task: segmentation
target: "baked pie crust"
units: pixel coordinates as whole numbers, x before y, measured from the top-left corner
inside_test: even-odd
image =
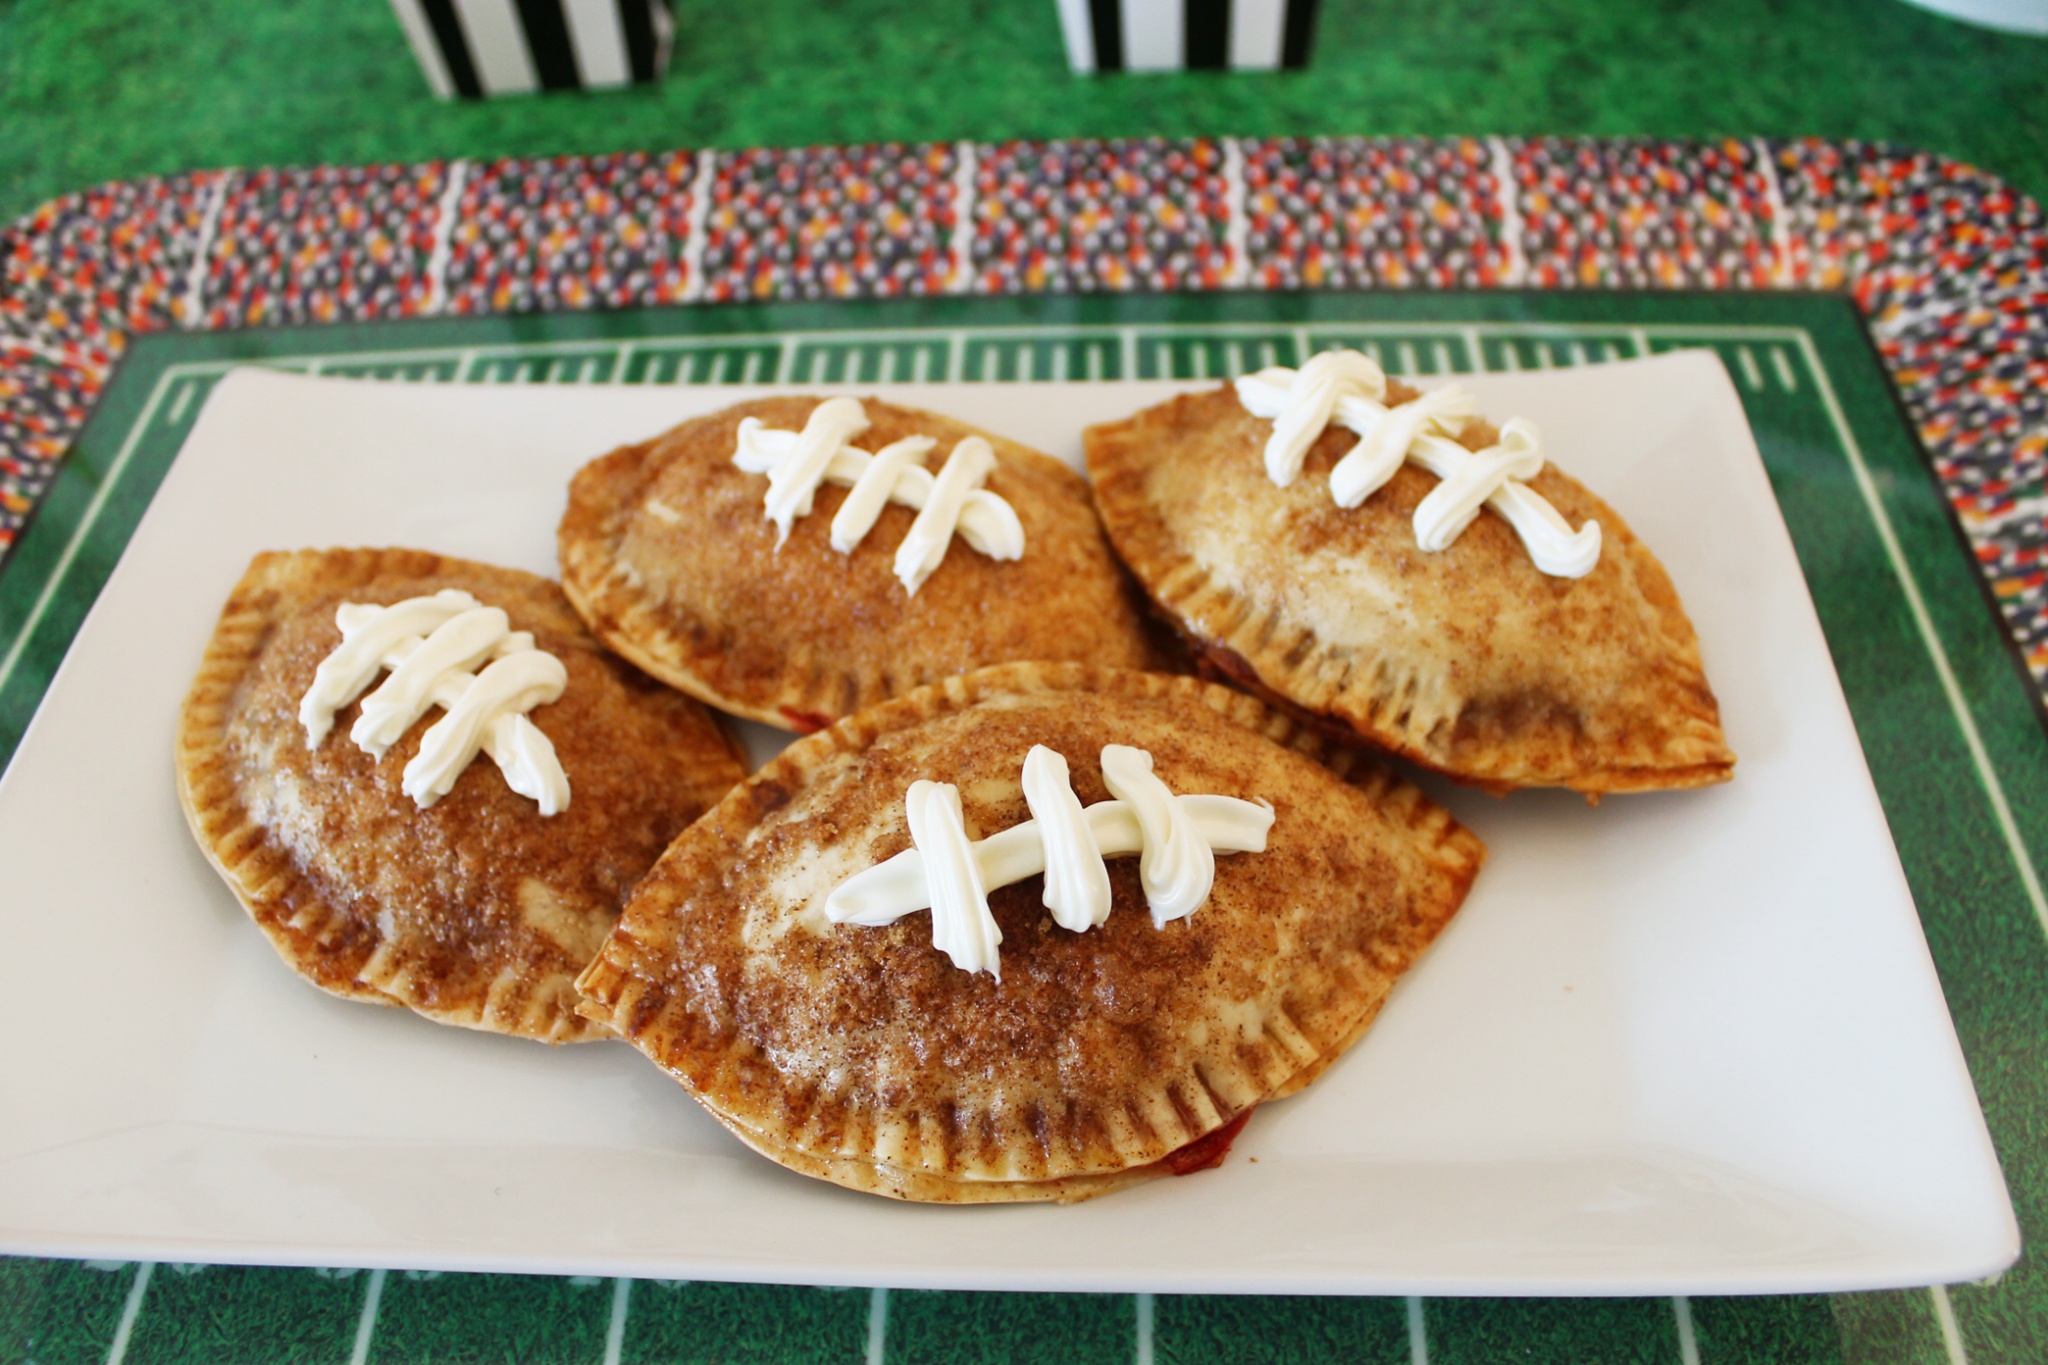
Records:
[[[1664,569],[1610,506],[1549,464],[1527,483],[1575,527],[1596,519],[1604,532],[1598,564],[1583,578],[1552,577],[1538,570],[1511,527],[1488,508],[1441,552],[1418,550],[1412,524],[1416,507],[1439,480],[1410,464],[1354,509],[1337,507],[1329,491],[1329,470],[1358,437],[1334,425],[1316,439],[1300,477],[1283,489],[1269,480],[1261,455],[1274,424],[1250,414],[1227,387],[1180,397],[1124,421],[1088,428],[1083,439],[1098,505],[1117,552],[1211,672],[1245,687],[1337,738],[1374,744],[1468,783],[1495,790],[1552,785],[1594,794],[1709,785],[1730,779],[1735,757],[1725,743],[1695,634]],[[1476,451],[1498,438],[1494,428],[1477,421],[1458,440]],[[1389,405],[1411,400],[1416,392],[1389,379]]]
[[[1141,602],[1110,550],[1081,477],[1051,457],[939,414],[861,400],[872,426],[857,439],[870,452],[915,434],[936,437],[930,468],[937,472],[962,437],[984,436],[998,459],[985,487],[1012,506],[1026,535],[1021,559],[996,561],[955,540],[937,571],[912,595],[896,577],[891,563],[916,513],[892,502],[850,554],[831,548],[829,527],[849,490],[826,483],[782,545],[762,505],[768,477],[740,469],[733,461],[741,420],[756,416],[772,429],[800,431],[820,398],[784,397],[753,401],[685,423],[650,442],[613,451],[576,474],[558,536],[564,589],[596,635],[651,674],[722,710],[787,729],[809,731],[893,695],[988,664],[1041,658],[1138,668],[1159,665]]]
[[[1255,1104],[1289,1093],[1361,1036],[1392,988],[1457,910],[1485,856],[1481,842],[1408,784],[1357,752],[1332,746],[1254,699],[1200,679],[1051,664],[1015,664],[958,677],[863,712],[793,745],[677,839],[636,890],[617,929],[579,981],[584,1013],[613,1027],[676,1078],[746,1144],[789,1168],[861,1191],[930,1202],[1071,1201],[1204,1162]],[[961,970],[933,945],[930,917],[917,912],[881,928],[829,923],[824,901],[837,884],[909,847],[903,793],[921,777],[956,784],[970,838],[1028,820],[1019,768],[1034,743],[1063,753],[1081,802],[1107,800],[1098,757],[1106,743],[1143,747],[1170,789],[1267,800],[1276,812],[1264,852],[1218,855],[1210,898],[1189,916],[1156,928],[1139,884],[1138,858],[1108,861],[1114,908],[1101,926],[1079,934],[1053,924],[1038,875],[988,893],[1001,934],[1001,977]]]
[[[341,997],[409,1007],[442,1022],[562,1043],[605,1035],[575,1011],[573,980],[609,932],[628,891],[673,836],[745,775],[736,747],[703,709],[607,655],[588,635],[554,584],[537,576],[412,550],[363,549],[260,554],[229,598],[181,713],[176,752],[179,797],[198,843],[287,963],[314,984]],[[421,810],[401,790],[401,773],[440,711],[431,711],[378,760],[351,743],[349,730],[362,704],[350,702],[320,745],[309,750],[298,708],[320,662],[341,640],[334,613],[341,602],[388,604],[449,588],[463,589],[499,608],[567,667],[568,683],[559,700],[530,713],[568,772],[568,808],[544,818],[533,800],[513,792],[492,762],[479,755],[442,799]]]

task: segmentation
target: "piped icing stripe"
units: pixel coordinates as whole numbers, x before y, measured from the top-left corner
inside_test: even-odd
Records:
[[[957,787],[929,781],[913,782],[905,801],[913,847],[842,882],[826,897],[825,914],[834,923],[881,927],[920,910],[932,910],[932,944],[962,970],[1000,975],[1000,931],[987,904],[988,892],[1043,873],[1044,903],[1060,926],[1079,933],[1106,921],[1112,893],[1104,859],[1138,854],[1141,882],[1157,928],[1204,905],[1213,886],[1215,853],[1263,852],[1274,815],[1270,805],[1227,796],[1173,793],[1154,773],[1151,754],[1128,746],[1106,745],[1101,755],[1104,778],[1116,798],[1083,808],[1071,788],[1066,759],[1048,747],[1036,744],[1026,756],[1023,773],[1024,799],[1034,818],[981,840],[966,839]]]
[[[923,465],[937,442],[926,436],[910,436],[872,454],[849,443],[871,426],[859,401],[841,396],[819,403],[800,432],[773,429],[751,416],[740,423],[733,462],[745,472],[767,474],[766,516],[778,526],[778,547],[787,540],[795,520],[810,513],[818,486],[827,481],[852,490],[831,523],[830,543],[839,553],[850,554],[872,529],[885,504],[893,501],[919,512],[895,559],[893,572],[913,595],[943,560],[956,532],[974,549],[995,560],[1020,559],[1026,543],[1021,523],[1008,501],[982,487],[997,461],[987,440],[971,435],[958,443],[937,476]]]
[[[449,589],[387,606],[343,603],[335,614],[344,641],[320,663],[298,713],[313,749],[331,732],[335,712],[363,694],[380,670],[391,670],[382,685],[365,698],[349,738],[367,753],[380,758],[432,706],[446,712],[427,732],[402,774],[402,790],[422,809],[443,797],[480,750],[491,756],[513,791],[537,801],[544,816],[559,814],[569,804],[569,782],[551,743],[524,713],[560,697],[568,679],[562,661],[536,647],[531,633],[511,631],[505,611],[483,605],[467,592]]]
[[[1514,528],[1539,571],[1573,579],[1589,573],[1600,557],[1601,529],[1594,520],[1573,531],[1553,506],[1526,485],[1545,465],[1536,427],[1523,418],[1508,421],[1497,444],[1473,453],[1455,439],[1477,414],[1470,393],[1454,385],[1428,391],[1408,402],[1388,407],[1386,377],[1376,362],[1354,350],[1319,353],[1298,370],[1276,366],[1236,380],[1237,396],[1246,410],[1275,424],[1262,455],[1270,479],[1283,488],[1299,476],[1310,446],[1333,421],[1361,437],[1330,470],[1330,491],[1338,506],[1353,509],[1383,486],[1406,460],[1417,463],[1444,481],[1415,509],[1414,524],[1418,547],[1433,552],[1448,548],[1484,507],[1491,507]]]

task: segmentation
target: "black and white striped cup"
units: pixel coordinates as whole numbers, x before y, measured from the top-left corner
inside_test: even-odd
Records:
[[[1056,0],[1066,48],[1074,72],[1204,69],[1265,70],[1306,66],[1318,0]]]
[[[437,97],[477,98],[549,90],[609,88],[657,79],[666,66],[674,25],[667,0],[391,0],[416,57]]]

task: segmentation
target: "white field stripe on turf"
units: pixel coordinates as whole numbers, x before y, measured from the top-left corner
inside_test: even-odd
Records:
[[[1423,1301],[1419,1296],[1408,1296],[1406,1300],[1406,1314],[1411,1353],[1411,1365],[1428,1365],[1428,1354],[1427,1335]]]
[[[195,379],[180,385],[177,390],[177,395],[166,417],[167,423],[173,426],[178,424],[188,409],[191,401],[201,387],[201,382]]]
[[[1236,138],[1223,138],[1223,143],[1227,214],[1226,247],[1228,263],[1223,280],[1224,287],[1243,288],[1249,278],[1247,193],[1242,142]],[[1232,11],[1234,25],[1238,10],[1242,8],[1245,0],[1238,0]]]
[[[1502,222],[1501,237],[1506,263],[1501,284],[1510,286],[1523,284],[1527,274],[1527,263],[1522,244],[1523,224],[1518,202],[1518,190],[1513,169],[1513,156],[1504,139],[1492,137],[1487,139],[1490,157],[1490,169],[1496,184]]]
[[[1953,1365],[1969,1365],[1968,1356],[1951,1303],[1945,1286],[1934,1285],[1929,1290],[1937,1323],[1941,1333],[1949,1362]]]
[[[106,1357],[106,1365],[121,1365],[129,1345],[134,1327],[156,1264],[146,1261],[139,1263]]]
[[[385,1269],[379,1268],[369,1271],[363,1302],[351,1351],[349,1365],[366,1365],[380,1307],[383,1289],[387,1273]]]
[[[452,252],[452,238],[458,216],[469,167],[468,160],[457,159],[447,164],[447,181],[437,204],[432,246],[428,263],[428,296],[422,308],[429,315],[444,312],[448,302],[446,278]]]
[[[1798,387],[1796,376],[1782,347],[1772,346],[1769,351],[1775,371],[1787,392],[1796,392]]]
[[[707,227],[713,188],[716,177],[716,153],[708,148],[697,153],[696,170],[690,188],[690,205],[688,217],[688,230],[683,253],[686,278],[683,296],[686,301],[697,301],[706,294],[706,286],[703,276],[703,258],[707,242]]]
[[[4,659],[0,659],[0,693],[4,693],[28,641],[32,637],[111,494],[118,486],[127,465],[142,436],[151,423],[176,371],[168,369],[158,377],[146,404],[89,503],[20,628]]]
[[[824,341],[837,348],[906,344],[928,346],[950,337],[957,348],[970,336],[998,346],[1072,338],[1075,323],[999,325],[945,331],[922,327],[738,332],[715,337],[651,337],[629,345],[610,340],[549,340],[493,346],[487,353],[502,360],[534,352],[594,354],[617,357],[637,347],[658,356],[748,353],[748,380],[766,382],[773,378],[773,360],[762,352],[785,346]],[[1476,349],[1482,329],[1466,323],[1354,322],[1329,327],[1289,326],[1279,330],[1309,354],[1347,344],[1341,337],[1429,337],[1437,347],[1459,339]],[[274,357],[264,362],[265,368],[309,374],[340,365],[456,365],[476,349],[450,345],[313,353]],[[1652,355],[1651,335],[1672,340],[1672,348],[1734,342],[1799,344],[1803,328],[1758,325],[1672,324],[1626,329],[1631,354]],[[1263,339],[1276,335],[1276,325],[1266,322],[1175,323],[1081,326],[1091,334],[1128,339],[1131,346],[1157,340],[1188,342],[1197,337]],[[1614,337],[1612,323],[1485,323],[1485,334],[1501,339],[1552,340],[1555,336]],[[219,375],[248,362],[239,358],[208,361],[179,361],[172,367],[180,376]],[[1483,358],[1474,350],[1473,366],[1480,369]]]
[[[1757,362],[1753,348],[1747,345],[1739,345],[1735,350],[1740,369],[1747,387],[1753,391],[1762,391],[1765,386],[1761,370]]]
[[[1155,1365],[1155,1348],[1154,1344],[1155,1324],[1155,1302],[1152,1293],[1139,1293],[1134,1296],[1135,1324],[1135,1340],[1134,1365]]]
[[[2042,883],[1947,655],[1862,454],[1810,336],[1801,330],[1798,343],[1850,463],[1856,485],[1865,503],[1980,778],[1996,820],[2042,930],[2048,934],[2048,896],[2044,896]]]
[[[1764,139],[1756,137],[1751,144],[1759,171],[1765,183],[1766,201],[1771,214],[1771,243],[1774,261],[1771,283],[1777,287],[1789,287],[1793,281],[1793,267],[1787,211],[1775,162]]]
[[[229,170],[220,173],[209,192],[186,281],[186,289],[180,312],[183,325],[189,329],[203,326],[205,318],[204,298],[208,261],[230,184],[237,176],[237,172]]]
[[[1689,1300],[1686,1296],[1674,1296],[1672,1300],[1680,1359],[1680,1365],[1700,1365],[1697,1341]]]
[[[972,292],[974,284],[972,250],[976,215],[978,159],[975,144],[971,139],[955,143],[956,167],[952,185],[956,218],[949,250],[951,274],[947,292],[959,294]]]
[[[865,1365],[884,1365],[886,1349],[888,1304],[888,1289],[879,1287],[871,1290],[871,1295],[865,1358]]]
[[[621,1365],[625,1332],[629,1311],[630,1296],[633,1283],[631,1278],[622,1276],[615,1279],[603,1361],[605,1365]]]

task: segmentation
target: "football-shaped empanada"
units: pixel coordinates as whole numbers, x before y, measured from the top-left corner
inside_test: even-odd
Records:
[[[940,678],[998,662],[1059,659],[1138,668],[1156,664],[1141,603],[1107,545],[1082,478],[1054,459],[949,417],[868,400],[786,397],[757,400],[685,423],[650,442],[613,451],[575,476],[558,536],[564,589],[596,635],[649,673],[729,713],[803,732]],[[962,482],[963,513],[931,520],[919,499],[954,482],[947,468],[979,445],[987,468]],[[827,476],[830,442],[842,447],[837,468],[864,467],[903,442],[908,454],[862,488]],[[790,468],[762,472],[779,457],[801,466],[814,454],[818,460],[792,492]],[[849,500],[867,503],[860,525],[849,531]],[[760,459],[742,456],[742,426],[752,419],[750,442]],[[990,533],[979,549],[971,537],[984,522]],[[927,551],[921,558],[905,548],[914,537]]]
[[[589,636],[553,583],[533,575],[411,550],[379,549],[260,554],[229,598],[181,714],[176,751],[179,798],[201,847],[285,960],[316,986],[348,998],[405,1005],[438,1021],[558,1042],[604,1035],[577,1012],[573,981],[608,933],[628,891],[674,835],[745,775],[734,745],[702,708],[609,656]],[[317,680],[334,675],[344,640],[336,615],[420,600],[427,620],[463,615],[504,637],[496,653],[441,676],[439,700],[385,707],[409,680],[387,666],[427,652],[437,632],[366,644],[353,701],[345,686],[329,711],[306,701]],[[494,660],[523,646],[556,662],[540,664],[560,694],[515,720],[469,715],[458,694],[483,687]],[[421,748],[455,740],[466,716],[483,725],[482,746],[556,765],[553,783],[539,781],[557,812],[514,790],[492,754],[442,766],[445,795],[422,780]],[[367,709],[383,708],[384,735],[358,742]],[[472,657],[495,646],[482,636],[462,648]]]
[[[1252,1107],[1298,1089],[1362,1035],[1393,987],[1460,906],[1485,854],[1479,841],[1412,787],[1354,751],[1334,748],[1249,696],[1195,678],[1022,663],[973,672],[878,706],[797,742],[679,837],[635,892],[618,927],[579,982],[587,1012],[638,1046],[752,1148],[799,1172],[894,1198],[939,1202],[1068,1201],[1214,1162]],[[973,857],[980,900],[946,869],[961,849]],[[1091,914],[1083,884],[1107,871]],[[1065,809],[1093,831],[1076,845]]]
[[[1375,451],[1340,421],[1298,423],[1293,466],[1273,450],[1276,420],[1252,413],[1232,386],[1184,396],[1083,436],[1102,519],[1121,557],[1210,670],[1340,738],[1373,743],[1462,781],[1495,790],[1555,785],[1595,795],[1726,782],[1734,768],[1693,629],[1663,568],[1609,505],[1534,454],[1533,429],[1459,418],[1454,432],[1435,429],[1414,405],[1424,396],[1389,378],[1382,394],[1388,427],[1398,422],[1446,466],[1525,470],[1507,488],[1519,523],[1479,498],[1500,481],[1459,484],[1395,451],[1361,482],[1353,476]],[[1350,420],[1370,433],[1375,407],[1358,406]],[[1449,543],[1424,546],[1424,529]],[[1463,494],[1465,507],[1434,515]]]

